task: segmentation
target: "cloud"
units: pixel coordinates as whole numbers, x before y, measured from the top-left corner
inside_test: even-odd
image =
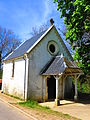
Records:
[[[63,25],[65,23],[63,22],[64,20],[60,18],[60,11],[57,11],[57,4],[53,3],[53,0],[44,0],[44,6],[43,17],[43,21],[46,21],[44,22],[49,21],[50,18],[53,18],[55,22],[55,24],[56,26],[61,25]]]
[[[53,0],[44,0],[44,6],[45,6],[44,10],[43,19],[46,21],[55,10],[55,4],[51,1]]]
[[[50,18],[54,18],[55,22],[55,25],[57,22],[58,26],[60,23],[61,25],[61,23],[60,14],[61,13],[56,10],[57,9],[56,4],[53,3],[53,0],[37,0],[39,1],[33,0],[33,2],[30,1],[32,0],[9,0],[7,3],[7,0],[4,0],[0,1],[0,26],[1,24],[3,28],[4,27],[11,29],[18,35],[23,39],[25,39],[29,38],[29,34],[32,30],[32,27],[37,26],[37,27],[48,21],[49,21]],[[59,24],[58,24],[59,20],[60,22]]]

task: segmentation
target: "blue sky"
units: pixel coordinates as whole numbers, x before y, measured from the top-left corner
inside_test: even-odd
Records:
[[[51,18],[53,18],[55,22],[55,25],[59,27],[63,30],[64,24],[63,19],[60,19],[60,12],[56,10],[57,8],[56,9],[56,4],[53,3],[53,0],[32,0],[34,1],[30,0],[0,0],[0,26],[4,27],[8,29],[10,29],[17,35],[22,39],[22,41],[29,38],[30,37],[31,37],[29,33],[31,33],[32,29],[32,27],[38,26],[36,27],[38,27],[44,23],[46,23]]]

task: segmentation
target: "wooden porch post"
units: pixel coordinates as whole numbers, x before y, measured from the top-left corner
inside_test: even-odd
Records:
[[[60,89],[58,88],[59,84],[58,86],[59,76],[57,76],[55,77],[56,81],[56,94],[55,105],[58,106],[60,105],[59,100],[59,94],[58,90]]]
[[[44,102],[48,100],[48,94],[47,83],[47,79],[51,77],[49,76],[44,76],[42,80],[42,101]]]
[[[62,76],[63,82],[63,98],[64,100],[65,88],[65,80],[67,76],[62,75],[64,76]]]

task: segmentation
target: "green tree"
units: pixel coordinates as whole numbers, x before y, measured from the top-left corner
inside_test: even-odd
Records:
[[[54,0],[55,3],[57,3],[57,10],[60,10],[61,14],[61,17],[64,17],[65,26],[67,30],[66,35],[66,39],[69,39],[69,42],[72,46],[74,50],[75,48],[76,54],[75,52],[74,60],[77,60],[79,64],[78,65],[83,69],[84,73],[90,75],[90,0]]]

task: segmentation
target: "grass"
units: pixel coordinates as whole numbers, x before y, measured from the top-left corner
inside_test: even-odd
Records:
[[[69,118],[67,119],[72,118],[73,118],[73,120],[75,119],[76,120],[76,118],[69,116],[71,115],[61,113],[61,112],[56,111],[52,110],[48,107],[47,106],[43,106],[39,105],[40,104],[36,101],[32,100],[30,100],[23,102],[24,101],[16,103],[20,105],[21,105],[21,106],[30,108],[35,109],[49,113],[55,115],[65,118]],[[24,100],[20,98],[12,95],[10,95],[6,93],[3,94],[5,94],[16,99],[22,100]]]
[[[44,107],[40,105],[39,104],[37,101],[31,100],[30,100],[23,102],[19,102],[18,104],[23,106],[31,108],[35,108],[43,110],[49,110],[50,108],[46,106],[47,107]]]
[[[19,97],[13,95],[7,94],[9,93],[4,93],[4,94],[14,98],[17,99],[21,100],[22,102],[23,100],[23,99]]]
[[[19,102],[17,104],[27,108],[38,110],[38,111],[42,112],[42,111],[47,114],[47,113],[50,114],[54,115],[58,117],[67,118],[65,119],[70,119],[73,120],[71,119],[76,120],[80,120],[76,118],[71,116],[68,114],[64,114],[61,112],[56,111],[52,110],[48,107],[47,106],[43,106],[39,105],[40,104],[36,101],[32,100],[28,100],[28,101],[23,102],[25,101]],[[16,99],[22,100],[24,100],[20,98],[15,96],[4,93],[5,94]]]
[[[71,117],[71,116],[67,114],[63,114],[62,112],[55,111],[50,109],[49,107],[45,106],[38,105],[40,104],[36,101],[32,100],[29,100],[25,102],[20,102],[16,104],[18,104],[24,107],[25,107],[38,110],[41,111],[43,111],[47,113],[52,114],[56,116],[56,114],[59,118],[60,117],[68,119],[79,120],[77,118]]]

